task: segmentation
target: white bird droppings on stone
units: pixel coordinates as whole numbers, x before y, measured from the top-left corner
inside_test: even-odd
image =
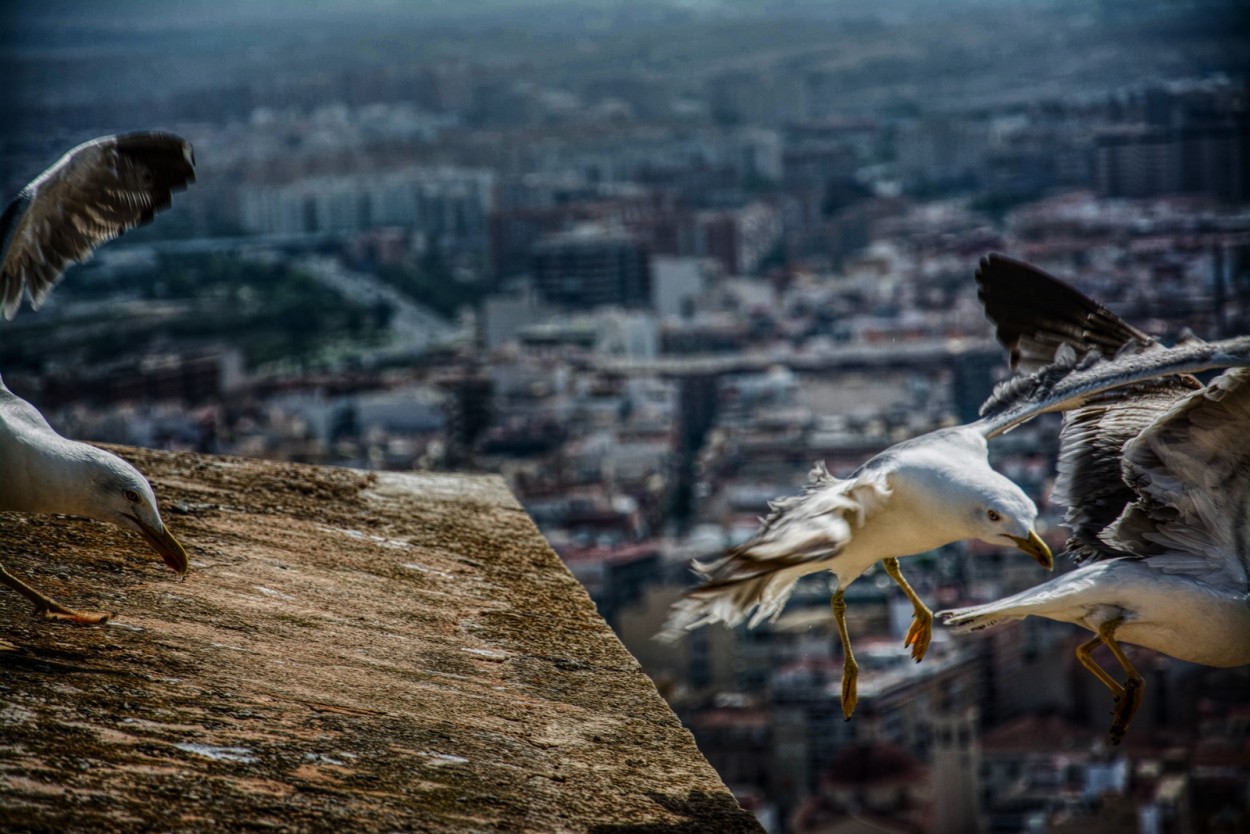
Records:
[[[243,763],[253,763],[257,760],[247,748],[237,747],[221,747],[197,743],[177,743],[173,746],[184,751],[215,760]]]

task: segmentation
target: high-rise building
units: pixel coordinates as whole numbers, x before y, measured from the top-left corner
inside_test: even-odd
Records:
[[[241,222],[248,232],[280,235],[353,233],[385,226],[408,227],[442,251],[475,251],[485,253],[490,248],[488,217],[493,209],[495,175],[487,170],[444,167],[415,167],[398,170],[309,177],[278,185],[249,185],[241,190]]]
[[[568,232],[548,236],[534,245],[531,257],[531,265],[535,288],[546,302],[572,308],[586,309],[604,305],[643,306],[649,304],[651,297],[651,270],[648,249],[633,235],[623,230],[587,224]]]
[[[1181,128],[1156,128],[1136,126],[1106,132],[1097,137],[1095,153],[1095,172],[1100,195],[1112,197],[1150,197],[1174,194],[1207,194],[1233,203],[1250,199],[1250,125],[1243,123]]]
[[[932,790],[932,831],[936,834],[976,834],[985,830],[984,821],[980,812],[980,786],[979,782],[980,756],[977,729],[977,708],[970,707],[962,711],[950,713],[935,713],[932,717],[931,729],[933,741],[931,771],[933,783]]]

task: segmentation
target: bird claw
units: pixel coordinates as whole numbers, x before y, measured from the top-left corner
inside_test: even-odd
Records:
[[[1115,697],[1115,706],[1112,712],[1113,720],[1109,734],[1112,745],[1119,745],[1127,733],[1129,725],[1139,706],[1142,688],[1142,682],[1136,678],[1130,678],[1125,682],[1123,694]]]
[[[79,625],[100,625],[105,623],[115,615],[110,612],[81,612],[68,609],[57,610],[46,608],[41,611],[44,620],[73,623]]]
[[[858,701],[857,686],[857,669],[852,667],[844,667],[844,673],[842,681],[842,687],[841,704],[844,720],[849,721],[854,713]]]
[[[916,662],[920,662],[925,655],[932,639],[932,631],[933,615],[928,612],[917,611],[910,626],[904,642],[905,647],[912,647],[911,656]]]

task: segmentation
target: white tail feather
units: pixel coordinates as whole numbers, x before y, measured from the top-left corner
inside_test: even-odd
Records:
[[[772,512],[752,539],[719,558],[693,566],[704,583],[692,589],[674,605],[659,639],[673,641],[690,629],[717,622],[733,627],[746,621],[751,628],[780,615],[798,579],[804,575],[826,569],[868,517],[885,505],[891,493],[887,480],[880,471],[867,470],[850,479],[839,479],[830,475],[822,462],[815,465],[801,494],[770,502]]]
[[[1025,612],[1015,612],[997,602],[984,605],[936,612],[944,625],[955,633],[968,633],[983,630],[1008,621],[1023,619]]]
[[[676,641],[687,631],[712,623],[722,623],[728,627],[736,627],[749,619],[748,626],[753,628],[766,620],[775,620],[780,614],[789,598],[798,579],[813,569],[802,566],[785,571],[776,571],[709,589],[694,588],[673,605],[663,630],[655,637],[666,642]]]

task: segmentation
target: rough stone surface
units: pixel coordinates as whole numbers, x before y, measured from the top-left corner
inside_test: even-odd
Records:
[[[679,723],[498,478],[383,474],[117,448],[151,478],[168,524],[192,554],[192,573],[180,583],[138,537],[96,522],[47,516],[0,515],[0,564],[65,604],[118,615],[105,627],[82,627],[36,620],[24,600],[0,587],[0,637],[16,648],[0,651],[0,831],[243,831],[758,832],[754,819],[740,809]]]

